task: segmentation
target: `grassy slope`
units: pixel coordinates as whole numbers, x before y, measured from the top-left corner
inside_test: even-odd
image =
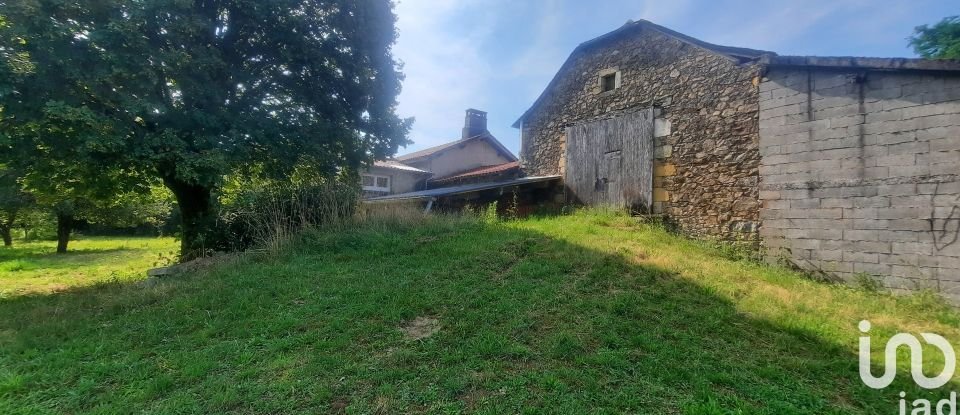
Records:
[[[48,293],[114,279],[127,280],[144,277],[144,271],[160,262],[165,263],[164,256],[170,258],[177,248],[174,238],[135,238],[84,237],[70,242],[67,254],[55,255],[56,241],[24,242],[16,241],[12,248],[0,248],[0,298],[29,293]]]
[[[149,288],[111,284],[46,296],[0,299],[0,413],[87,412],[205,413],[220,412],[480,412],[641,413],[896,413],[897,391],[907,390],[911,397],[943,397],[944,391],[923,392],[912,386],[903,369],[894,386],[880,392],[865,388],[857,377],[856,322],[865,317],[874,323],[873,335],[884,338],[897,330],[934,331],[960,345],[957,314],[920,298],[895,298],[809,282],[788,271],[725,259],[720,252],[613,215],[584,214],[493,224],[441,219],[416,227],[373,225],[338,233],[308,235],[298,249],[280,257],[225,266],[207,274],[184,277]],[[407,342],[398,328],[421,315],[438,319],[442,327],[431,338]],[[939,355],[924,353],[934,366]]]

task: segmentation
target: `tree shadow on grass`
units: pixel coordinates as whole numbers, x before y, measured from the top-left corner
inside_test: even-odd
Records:
[[[0,409],[37,408],[64,412],[149,410],[159,412],[401,412],[704,413],[895,413],[899,390],[911,397],[944,397],[945,391],[923,392],[913,386],[908,373],[899,373],[893,386],[879,392],[868,388],[859,381],[856,355],[817,333],[794,329],[738,311],[734,303],[668,269],[634,261],[624,255],[590,249],[534,231],[499,225],[458,224],[447,226],[367,230],[305,236],[296,253],[268,260],[227,266],[212,273],[175,279],[151,288],[112,284],[42,297],[0,299],[0,395]],[[439,321],[439,331],[426,339],[407,341],[399,328],[421,316]]]

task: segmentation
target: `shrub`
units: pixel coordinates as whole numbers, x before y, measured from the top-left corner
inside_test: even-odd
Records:
[[[218,227],[219,234],[214,236],[218,242],[216,250],[241,250],[253,247],[277,250],[294,235],[306,229],[342,225],[351,219],[357,210],[360,193],[356,187],[337,180],[327,180],[322,182],[306,184],[269,184],[253,185],[237,190],[221,208]]]

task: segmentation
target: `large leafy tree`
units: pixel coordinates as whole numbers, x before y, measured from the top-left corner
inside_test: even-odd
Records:
[[[214,223],[213,201],[225,174],[250,167],[280,177],[305,163],[329,174],[350,172],[372,158],[390,155],[403,143],[411,121],[398,118],[394,112],[402,74],[390,51],[396,37],[392,4],[389,0],[95,0],[68,2],[56,0],[0,0],[0,56],[3,60],[0,70],[0,130],[13,145],[27,137],[38,142],[22,147],[44,150],[53,146],[83,150],[65,161],[98,165],[113,171],[135,170],[157,176],[174,194],[182,215],[182,253],[186,258],[197,251],[204,235]],[[27,127],[37,119],[81,118],[90,131],[72,130],[66,136]]]
[[[908,38],[909,43],[917,54],[924,58],[939,59],[960,59],[960,16],[952,16],[945,18],[932,26],[926,25],[917,26],[914,30],[914,34]]]

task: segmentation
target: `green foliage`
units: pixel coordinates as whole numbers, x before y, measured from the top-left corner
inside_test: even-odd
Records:
[[[338,179],[311,180],[294,183],[266,179],[256,180],[234,180],[232,185],[225,188],[221,198],[221,208],[218,215],[218,232],[223,233],[214,239],[228,243],[209,247],[214,250],[241,250],[254,246],[276,251],[293,237],[304,230],[340,226],[350,221],[356,213],[359,202],[360,191],[355,184]]]
[[[55,185],[77,182],[94,191],[110,188],[92,180],[106,177],[157,178],[173,191],[183,216],[185,251],[212,226],[213,199],[225,176],[251,167],[272,178],[290,177],[298,166],[309,165],[327,177],[355,170],[370,160],[393,154],[403,142],[412,120],[400,120],[395,113],[402,75],[390,49],[396,38],[392,2],[386,0],[297,0],[188,2],[177,0],[74,2],[41,0],[4,3],[0,37],[0,145],[51,160],[52,167],[42,169]]]
[[[857,287],[867,292],[874,293],[878,293],[883,292],[884,288],[881,280],[874,276],[867,273],[860,272],[854,275],[854,281]]]
[[[951,16],[943,19],[932,26],[926,25],[917,26],[914,30],[914,34],[908,38],[910,45],[918,55],[925,58],[938,59],[960,59],[960,16]]]

